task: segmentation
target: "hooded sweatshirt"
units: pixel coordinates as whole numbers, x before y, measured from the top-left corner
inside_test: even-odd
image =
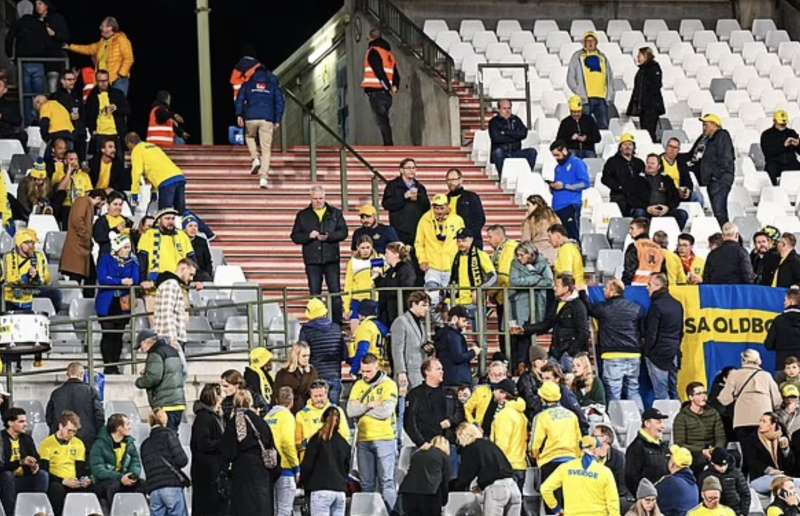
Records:
[[[266,415],[265,419],[272,433],[276,448],[280,456],[281,476],[293,476],[299,472],[299,460],[297,450],[295,443],[296,421],[289,408],[279,405],[275,405]]]
[[[490,438],[503,452],[514,470],[523,471],[527,469],[528,420],[524,413],[525,405],[523,398],[517,398],[509,401],[495,414],[491,430]]]

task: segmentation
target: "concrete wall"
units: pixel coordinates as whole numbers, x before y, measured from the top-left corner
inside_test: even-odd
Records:
[[[800,1],[794,0],[778,0],[777,5],[775,10],[776,24],[789,32],[793,40],[800,40]]]

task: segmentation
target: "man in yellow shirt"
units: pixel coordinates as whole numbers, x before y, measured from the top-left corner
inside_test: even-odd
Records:
[[[554,224],[548,228],[548,238],[550,243],[556,250],[556,260],[554,266],[555,272],[555,276],[565,273],[569,273],[574,277],[577,290],[586,290],[586,284],[584,266],[583,260],[580,249],[575,241],[569,239],[566,228],[561,224]]]
[[[77,151],[70,150],[65,153],[65,162],[63,167],[57,167],[52,177],[53,193],[52,202],[56,209],[55,214],[63,230],[67,228],[72,205],[79,198],[87,195],[93,188],[92,180],[87,171],[82,170]]]
[[[687,277],[687,282],[691,284],[700,284],[703,280],[703,273],[705,265],[705,259],[698,256],[693,252],[693,247],[695,240],[691,234],[683,233],[678,236],[677,254],[680,259],[683,270]]]
[[[265,419],[271,430],[275,447],[280,457],[281,474],[274,487],[275,491],[275,516],[291,516],[296,492],[296,478],[299,473],[299,460],[295,443],[296,423],[290,409],[294,402],[294,395],[291,387],[283,386],[277,392],[277,402],[267,414]]]
[[[493,393],[494,400],[497,406],[497,412],[491,425],[490,440],[496,444],[507,458],[513,470],[513,476],[521,491],[524,486],[524,482],[527,466],[528,420],[524,413],[526,406],[525,401],[517,396],[517,389],[515,384],[511,379],[505,378],[495,386]]]
[[[322,427],[322,423],[321,418],[326,409],[332,405],[328,396],[328,383],[324,380],[316,380],[311,385],[309,389],[309,398],[305,407],[298,412],[295,416],[296,421],[295,444],[298,450],[298,457],[302,461],[303,455],[309,439]],[[339,424],[339,433],[346,441],[350,442],[351,434],[347,424]],[[346,416],[344,412],[341,408],[337,407],[340,412],[342,422],[346,422]]]
[[[608,109],[608,103],[614,99],[613,75],[608,57],[596,48],[598,43],[597,36],[594,32],[587,32],[583,39],[583,48],[573,54],[568,65],[566,82],[570,90],[582,100],[584,114],[593,116],[599,129],[608,129],[609,116]]]
[[[152,289],[160,273],[165,272],[176,273],[178,262],[185,258],[194,260],[194,252],[188,235],[181,230],[176,228],[175,218],[179,213],[174,209],[169,208],[159,211],[156,215],[154,221],[154,227],[149,230],[140,238],[137,249],[141,274],[141,286],[145,289]]]
[[[676,253],[669,249],[669,237],[666,232],[659,230],[654,233],[652,240],[662,248],[664,255],[666,271],[668,279],[670,285],[682,285],[687,283],[687,278],[681,260]]]
[[[110,87],[109,71],[101,69],[96,72],[96,84],[86,101],[86,124],[93,138],[95,148],[101,147],[104,142],[110,140],[118,141],[126,131],[126,118],[129,114],[130,110],[125,93],[118,89]]]
[[[535,460],[540,469],[542,481],[546,481],[559,465],[578,457],[581,432],[577,416],[568,409],[560,405],[561,391],[558,385],[551,381],[545,381],[537,391],[543,405],[543,410],[534,417],[532,424],[532,432],[530,446],[531,457]]]
[[[704,479],[701,489],[701,503],[686,513],[687,516],[736,516],[736,512],[721,503],[722,487],[720,481],[716,476],[710,475]]]
[[[397,453],[395,411],[398,399],[397,385],[388,375],[380,370],[377,356],[369,354],[362,359],[362,377],[353,386],[347,404],[347,415],[357,420],[357,459],[363,492],[380,492],[389,510],[393,510],[397,497],[397,493],[394,479]]]
[[[371,300],[366,300],[361,302],[359,309],[359,316],[360,322],[353,338],[352,344],[348,352],[348,357],[351,367],[351,375],[355,376],[359,374],[363,358],[370,354],[379,357],[381,362],[381,368],[388,370],[388,354],[384,342],[389,333],[389,329],[377,318],[378,312],[378,303]]]
[[[414,247],[420,268],[425,274],[425,289],[436,289],[429,292],[432,306],[438,305],[440,298],[439,290],[450,284],[450,277],[453,261],[458,251],[456,240],[456,233],[465,226],[463,219],[450,210],[448,197],[443,194],[437,194],[433,200],[431,210],[424,214],[418,223]]]
[[[80,429],[80,417],[72,411],[64,411],[59,417],[57,431],[43,440],[39,447],[40,467],[49,474],[49,480],[48,497],[56,514],[62,514],[64,499],[68,493],[77,492],[86,492],[91,483],[88,474],[88,466],[86,460],[86,450],[83,442],[75,435]]]
[[[459,288],[455,304],[462,305],[472,308],[476,303],[472,288],[479,287],[490,287],[497,283],[497,274],[491,259],[487,253],[477,247],[474,243],[474,236],[469,228],[461,228],[456,235],[458,252],[452,264],[450,275],[450,283]]]
[[[43,140],[49,144],[56,138],[63,138],[67,140],[72,141],[74,129],[70,113],[62,104],[55,100],[49,100],[45,95],[37,95],[33,100],[33,105],[34,109],[38,114],[40,131]]]
[[[480,426],[483,430],[485,435],[489,435],[497,407],[493,394],[494,387],[508,377],[508,370],[505,362],[499,361],[494,361],[489,364],[487,373],[488,383],[478,385],[472,393],[464,405],[465,416],[467,421]]]
[[[185,196],[185,178],[183,173],[160,147],[151,143],[143,142],[138,134],[130,131],[125,138],[126,145],[131,154],[131,172],[132,176],[131,193],[131,203],[134,207],[138,202],[138,197],[142,180],[143,179],[152,185],[153,189],[158,191],[158,209],[175,208],[182,217],[186,211]]]

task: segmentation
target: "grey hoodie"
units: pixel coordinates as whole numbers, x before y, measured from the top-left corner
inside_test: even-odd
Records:
[[[582,49],[575,52],[571,58],[568,65],[566,82],[570,90],[576,95],[580,97],[583,102],[587,102],[588,98],[587,95],[582,62],[582,57],[585,51]],[[607,56],[598,49],[597,52],[605,61],[607,80],[606,78],[607,88],[606,100],[610,102],[613,101],[615,93],[613,83],[613,73],[610,62]]]

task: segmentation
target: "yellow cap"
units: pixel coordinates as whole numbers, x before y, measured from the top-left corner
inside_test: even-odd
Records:
[[[17,232],[15,236],[15,245],[18,247],[24,243],[30,241],[36,243],[38,239],[37,233],[32,229],[24,229]]]
[[[783,397],[800,397],[800,390],[797,386],[790,384],[786,384],[782,389],[782,393]]]
[[[674,445],[670,447],[673,463],[680,468],[684,468],[689,467],[692,463],[692,457],[691,452],[687,449],[678,445]]]
[[[41,168],[33,168],[29,169],[28,174],[35,179],[46,179],[47,175],[47,173],[45,169]]]
[[[561,392],[559,387],[556,383],[549,381],[545,381],[542,385],[537,391],[539,396],[543,401],[548,402],[558,402],[561,398]]]
[[[594,450],[599,445],[597,437],[590,435],[586,435],[581,438],[580,444],[580,448],[584,450]]]
[[[775,110],[773,117],[774,122],[782,125],[786,125],[789,121],[789,117],[787,112],[783,110]]]
[[[371,205],[367,204],[360,207],[358,211],[359,215],[365,215],[374,217],[377,216],[377,211],[375,207]]]
[[[569,109],[571,111],[581,111],[582,109],[582,102],[580,97],[576,96],[571,96],[568,101]]]
[[[597,42],[598,40],[597,34],[593,31],[588,31],[590,32],[586,32],[583,37],[583,41],[587,40],[586,39],[591,37],[592,38]]]
[[[308,301],[307,306],[305,311],[305,315],[306,319],[311,320],[318,319],[324,317],[328,314],[327,306],[318,298],[313,298]]]
[[[432,203],[433,206],[445,206],[449,204],[449,200],[446,194],[438,194],[434,196]]]
[[[702,122],[707,122],[716,124],[717,126],[721,128],[722,126],[722,122],[719,116],[714,114],[704,114],[699,120]]]
[[[267,348],[263,347],[258,347],[251,350],[249,354],[250,365],[257,368],[260,368],[267,364],[272,359],[272,354]]]
[[[633,134],[629,133],[624,133],[621,137],[619,142],[620,144],[628,142],[636,144],[635,143],[635,138]]]

